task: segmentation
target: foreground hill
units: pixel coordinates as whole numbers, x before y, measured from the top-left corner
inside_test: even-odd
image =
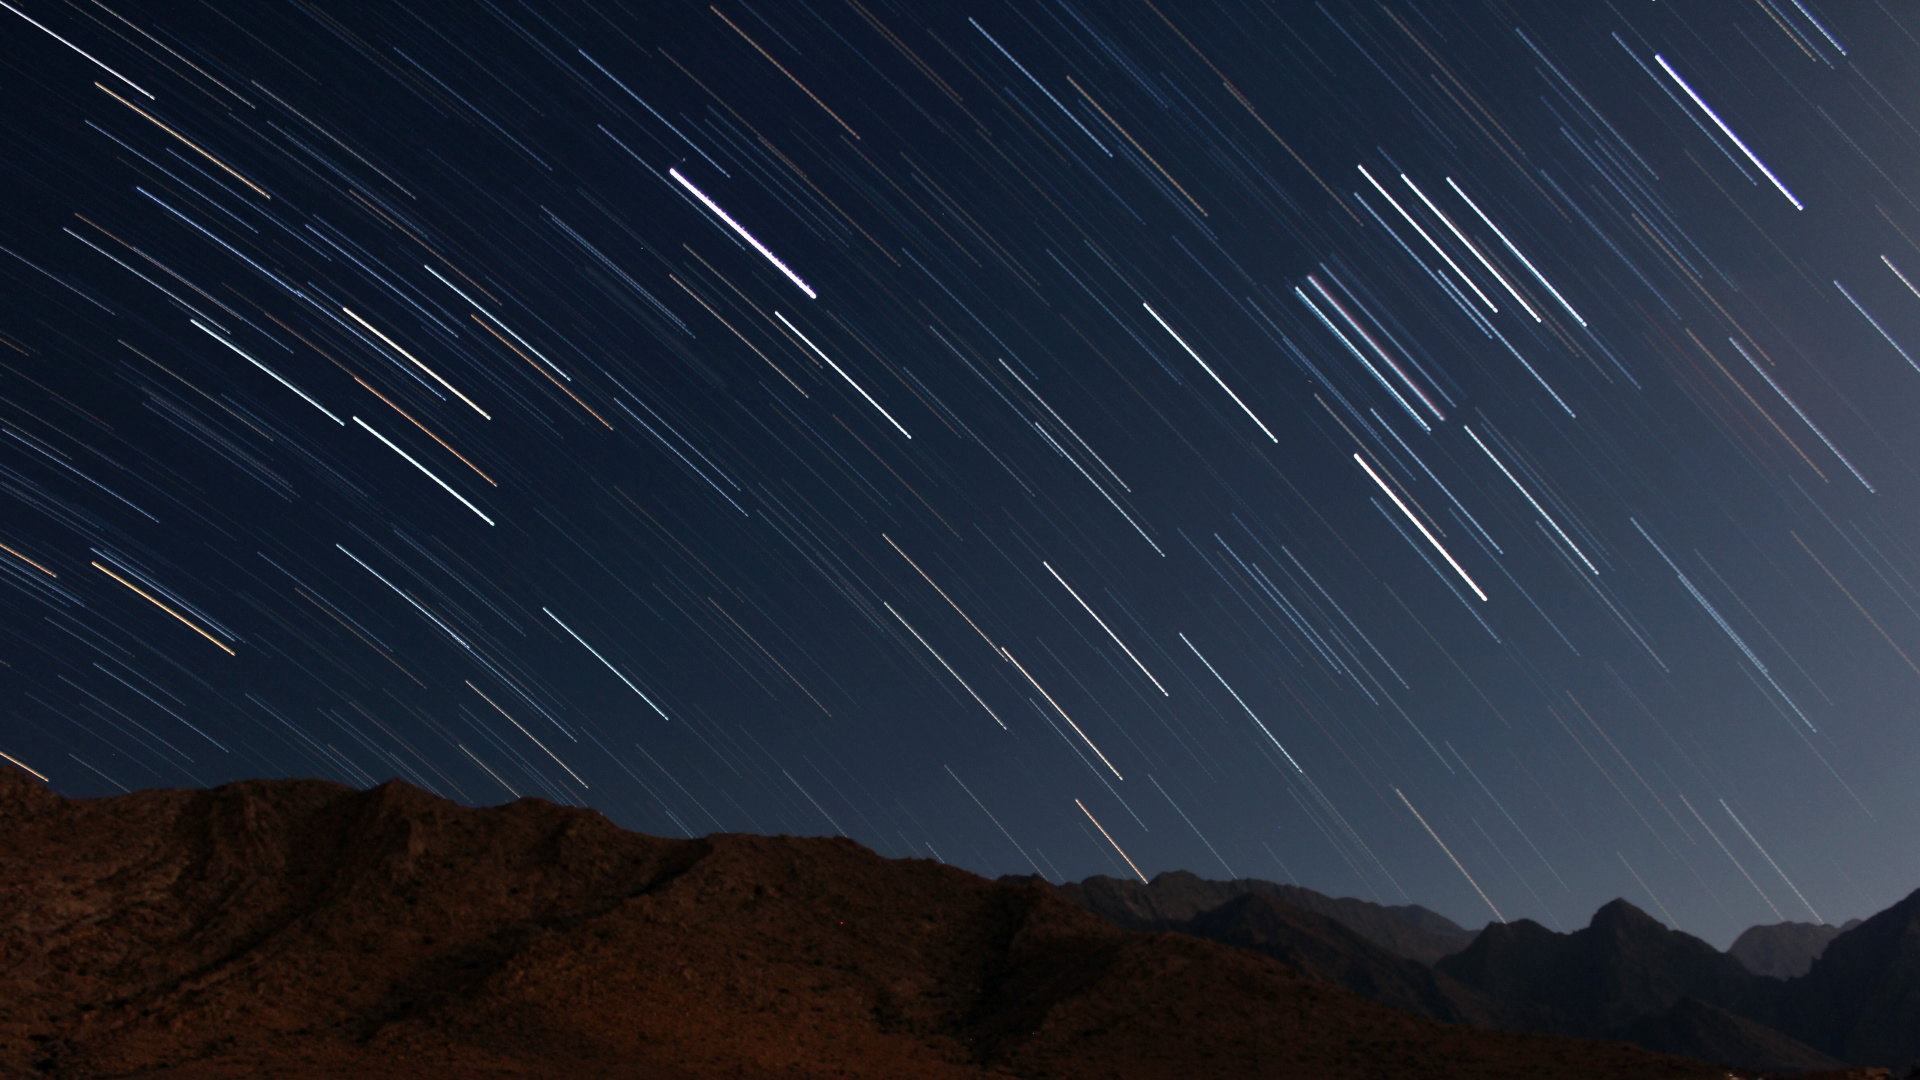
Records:
[[[0,1076],[113,1077],[639,1077],[692,1080],[714,1077],[1157,1077],[1696,1078],[1724,1075],[1699,1063],[1619,1045],[1444,1025],[1366,1002],[1267,957],[1182,935],[1129,933],[1073,907],[1043,886],[997,884],[935,862],[886,860],[849,841],[725,835],[675,842],[622,831],[596,814],[529,800],[487,810],[466,809],[395,781],[363,793],[320,781],[243,782],[208,791],[151,791],[87,802],[61,799],[14,771],[0,775]]]

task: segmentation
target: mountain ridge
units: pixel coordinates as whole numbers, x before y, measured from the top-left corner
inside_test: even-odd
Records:
[[[1771,962],[1807,964],[1804,974],[1786,980],[1752,971],[1755,950],[1742,957],[1665,926],[1621,898],[1600,907],[1587,927],[1563,935],[1524,918],[1469,932],[1420,907],[1393,908],[1253,879],[1210,881],[1176,870],[1144,884],[1099,876],[1054,887],[1061,895],[1121,926],[1190,934],[1268,955],[1299,971],[1339,984],[1371,1001],[1430,1018],[1488,1028],[1614,1040],[1748,1068],[1800,1070],[1907,1064],[1920,1057],[1920,892],[1867,921],[1851,920],[1845,929],[1797,924],[1754,928],[1742,939],[1772,943]],[[1465,938],[1466,944],[1423,964],[1408,953],[1431,953]]]
[[[1489,997],[1420,962],[1386,950],[1335,919],[1297,907],[1265,892],[1250,891],[1174,926],[1170,929],[1267,955],[1303,973],[1338,984],[1368,1000],[1438,1021],[1505,1030],[1549,1030],[1538,1010]]]
[[[1167,871],[1145,884],[1099,875],[1054,886],[1062,895],[1080,906],[1128,929],[1167,929],[1247,893],[1264,893],[1300,909],[1331,918],[1390,952],[1428,964],[1466,947],[1477,934],[1420,905],[1391,907],[1353,898],[1337,898],[1306,888],[1254,878],[1214,881],[1186,871]]]
[[[489,809],[466,808],[395,781],[362,792],[326,781],[251,781],[203,791],[145,791],[98,800],[63,800],[16,771],[0,773],[0,1075],[193,1080],[268,1075],[305,1080],[341,1075],[407,1080],[447,1077],[797,1077],[910,1075],[933,1078],[1251,1077],[1279,1072],[1342,1080],[1380,1077],[1704,1080],[1724,1073],[1695,1061],[1618,1045],[1444,1025],[1370,1003],[1264,956],[1186,935],[1124,931],[1035,884],[999,884],[930,860],[886,860],[850,840],[726,835],[671,841],[621,830],[596,813],[528,799]]]
[[[1734,958],[1683,932],[1670,930],[1622,898],[1599,907],[1588,927],[1562,936],[1529,920],[1489,925],[1467,950],[1442,959],[1435,967],[1464,983],[1501,998],[1541,1002],[1573,1016],[1591,1032],[1610,1031],[1647,1015],[1658,1015],[1688,996],[1736,1012],[1747,1005],[1755,976]]]
[[[1726,951],[1737,958],[1753,973],[1783,979],[1804,975],[1835,937],[1858,926],[1864,920],[1855,918],[1838,927],[1829,925],[1783,921],[1779,923],[1755,925],[1742,932]]]

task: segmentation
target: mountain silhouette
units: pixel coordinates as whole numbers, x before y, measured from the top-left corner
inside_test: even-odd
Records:
[[[1440,960],[1436,968],[1467,985],[1498,998],[1547,1005],[1575,1019],[1589,1035],[1609,1032],[1638,1020],[1663,1013],[1688,996],[1736,1013],[1748,1006],[1755,977],[1738,960],[1683,932],[1669,929],[1626,901],[1618,898],[1598,909],[1586,929],[1560,935],[1529,920],[1489,925],[1464,952]]]
[[[1570,934],[1555,933],[1529,920],[1489,925],[1464,952],[1441,959],[1436,969],[1495,999],[1541,1006],[1553,1021],[1524,1029],[1613,1039],[1738,1066],[1782,1070],[1838,1067],[1847,1058],[1766,1024],[1785,985],[1778,980],[1756,976],[1737,959],[1688,934],[1668,928],[1621,898],[1597,910],[1588,927]]]
[[[1839,1059],[1863,1064],[1920,1065],[1920,889],[1903,900],[1834,938],[1804,976],[1790,980],[1759,1014],[1777,1028]]]
[[[1601,907],[1586,929],[1562,935],[1529,920],[1491,925],[1475,936],[1423,908],[1389,908],[1256,880],[1208,881],[1186,872],[1168,872],[1145,885],[1102,876],[1058,887],[1061,894],[1125,927],[1180,932],[1260,953],[1310,976],[1337,984],[1368,1000],[1426,1018],[1484,1028],[1609,1039],[1741,1068],[1794,1071],[1839,1068],[1844,1060],[1883,1064],[1891,1058],[1849,1055],[1844,1045],[1822,1050],[1789,1033],[1780,1018],[1793,1007],[1781,980],[1756,977],[1740,960],[1682,932],[1670,930],[1622,899]],[[1390,950],[1340,919],[1291,903],[1295,897],[1345,913],[1389,940],[1432,952],[1441,927],[1454,927],[1450,940],[1470,943],[1429,965]],[[1408,911],[1429,914],[1439,925],[1412,922]]]
[[[1646,1047],[1761,1068],[1813,1068],[1836,1062],[1906,1069],[1920,1063],[1920,890],[1898,904],[1833,936],[1803,975],[1785,980],[1754,974],[1742,960],[1683,933],[1666,928],[1621,899],[1600,908],[1588,928],[1565,936],[1526,921],[1487,927],[1466,950],[1437,962],[1439,971],[1493,998],[1541,1005],[1571,1018],[1579,1026],[1528,1028],[1632,1041]]]
[[[1101,876],[1058,888],[1064,895],[1122,925],[1190,934],[1267,955],[1302,973],[1335,983],[1370,1001],[1427,1018],[1485,1028],[1613,1040],[1742,1068],[1795,1071],[1840,1068],[1841,1056],[1811,1047],[1751,1014],[1769,1014],[1784,985],[1777,980],[1758,980],[1740,961],[1687,934],[1669,930],[1621,899],[1600,908],[1587,929],[1562,935],[1529,920],[1490,925],[1475,936],[1423,908],[1389,908],[1256,880],[1206,881],[1186,872],[1169,872],[1144,885]],[[1450,940],[1469,939],[1469,944],[1429,965],[1390,950],[1339,919],[1289,902],[1301,894],[1325,910],[1340,910],[1396,943],[1432,946],[1434,930],[1410,921],[1407,911],[1422,912],[1455,930]],[[1223,895],[1229,899],[1187,917],[1179,917]]]
[[[1554,1018],[1542,1010],[1523,1003],[1501,1001],[1467,986],[1425,964],[1387,951],[1335,919],[1296,907],[1265,892],[1247,892],[1170,929],[1260,953],[1308,975],[1336,983],[1370,1001],[1432,1019],[1487,1028],[1554,1031]]]
[[[1854,919],[1839,927],[1822,924],[1787,922],[1752,926],[1742,933],[1726,951],[1754,973],[1785,980],[1806,974],[1834,937],[1859,925],[1862,920]]]
[[[249,781],[204,791],[145,791],[103,800],[64,800],[12,769],[0,776],[0,1076],[376,1078],[503,1077],[882,1077],[1221,1078],[1292,1075],[1333,1078],[1701,1078],[1723,1075],[1702,1063],[1621,1045],[1446,1025],[1374,1004],[1268,957],[1183,934],[1126,932],[1034,884],[999,884],[930,860],[887,860],[848,840],[730,835],[668,841],[621,830],[597,814],[528,798],[495,809],[468,809],[396,781],[362,792],[324,781]]]
[[[1166,929],[1247,893],[1266,894],[1294,907],[1330,918],[1391,953],[1428,964],[1466,947],[1476,934],[1419,905],[1389,907],[1351,898],[1335,898],[1305,888],[1258,879],[1208,880],[1186,871],[1169,871],[1156,876],[1149,884],[1100,876],[1058,886],[1061,895],[1088,910],[1128,929]]]

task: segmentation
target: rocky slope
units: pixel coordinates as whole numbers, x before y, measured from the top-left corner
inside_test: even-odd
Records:
[[[1619,1045],[1448,1026],[1373,1004],[1267,957],[1185,935],[1129,933],[1070,905],[1042,886],[997,884],[934,862],[885,860],[849,841],[723,835],[673,842],[622,831],[594,813],[528,800],[488,810],[466,809],[396,782],[363,792],[317,781],[247,782],[208,791],[151,791],[102,800],[66,801],[10,770],[0,780],[0,1076],[121,1077],[650,1077],[1134,1077],[1692,1078],[1722,1075],[1699,1063]]]

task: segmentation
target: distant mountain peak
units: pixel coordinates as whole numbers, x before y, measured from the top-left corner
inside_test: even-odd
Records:
[[[1624,898],[1617,898],[1599,907],[1589,922],[1590,928],[1616,928],[1638,932],[1646,932],[1651,929],[1668,930],[1667,926]]]
[[[1306,888],[1258,879],[1212,880],[1182,869],[1159,873],[1147,884],[1099,875],[1057,886],[1063,896],[1082,907],[1128,929],[1166,929],[1247,893],[1264,893],[1296,907],[1330,918],[1391,953],[1429,964],[1468,945],[1476,933],[1429,909],[1416,905],[1391,907],[1353,898],[1335,898]]]
[[[1784,980],[1806,974],[1834,938],[1858,925],[1861,920],[1855,919],[1842,926],[1787,921],[1750,927],[1737,938],[1727,951],[1756,974]]]
[[[1739,962],[1686,933],[1669,928],[1626,900],[1617,898],[1597,909],[1586,928],[1564,935],[1525,920],[1488,928],[1467,950],[1439,961],[1436,968],[1470,986],[1500,998],[1537,1003],[1566,1013],[1587,1034],[1604,1037],[1631,1024],[1663,1015],[1688,997],[1734,1013],[1746,1008],[1754,978]]]

